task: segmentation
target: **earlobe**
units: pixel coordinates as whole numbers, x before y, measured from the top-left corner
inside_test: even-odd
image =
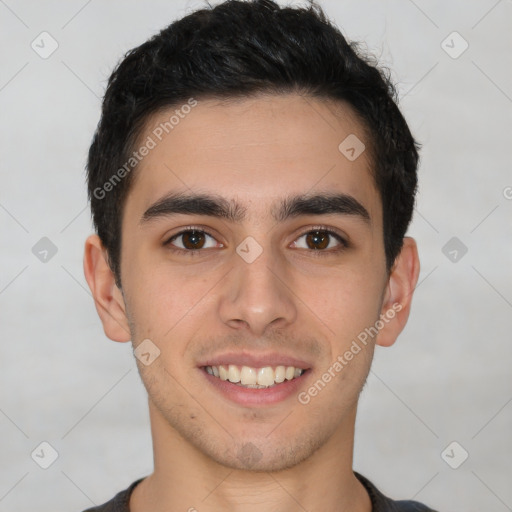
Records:
[[[412,298],[418,279],[420,267],[418,253],[416,243],[414,239],[410,237],[404,237],[403,246],[400,253],[397,257],[389,278],[384,297],[381,313],[381,319],[383,326],[380,330],[376,339],[376,344],[383,346],[391,346],[396,340],[398,336],[405,326],[410,312]]]
[[[124,299],[121,292],[115,282],[115,277],[108,263],[106,251],[97,235],[90,235],[85,242],[84,255],[84,273],[95,302],[96,309],[102,322],[105,334],[114,341],[123,342],[130,341],[131,337],[125,309]]]

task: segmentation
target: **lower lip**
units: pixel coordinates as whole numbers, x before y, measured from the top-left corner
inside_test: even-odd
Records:
[[[309,376],[310,370],[306,370],[300,377],[291,380],[287,380],[272,387],[259,389],[242,387],[209,374],[200,367],[199,370],[211,385],[215,387],[222,395],[231,401],[244,406],[265,406],[281,402],[293,395],[297,396],[300,389],[304,385],[305,379]]]

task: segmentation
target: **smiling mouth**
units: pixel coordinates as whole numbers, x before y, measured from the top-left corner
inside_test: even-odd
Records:
[[[285,366],[281,365],[274,367],[268,366],[260,368],[256,368],[247,366],[240,366],[229,364],[230,365],[208,366],[203,366],[202,370],[211,375],[220,379],[245,388],[262,389],[275,387],[284,382],[294,380],[300,378],[308,369],[299,368],[292,366]]]

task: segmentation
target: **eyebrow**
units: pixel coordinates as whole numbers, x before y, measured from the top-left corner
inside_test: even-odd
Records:
[[[242,205],[233,200],[228,200],[221,196],[213,194],[193,194],[182,192],[175,192],[167,195],[158,200],[145,211],[140,220],[140,224],[146,224],[153,220],[180,214],[189,215],[201,215],[219,218],[235,223],[239,223],[246,219],[247,209]],[[340,193],[324,193],[312,195],[302,195],[287,197],[278,202],[273,204],[270,210],[275,221],[282,222],[288,219],[308,215],[327,215],[331,214],[358,217],[370,226],[371,218],[366,208],[351,195]]]

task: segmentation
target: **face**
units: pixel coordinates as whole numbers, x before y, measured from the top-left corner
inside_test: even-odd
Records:
[[[125,204],[122,222],[121,278],[125,311],[134,347],[145,353],[148,364],[136,360],[159,426],[180,435],[204,456],[228,467],[268,471],[293,467],[333,440],[343,438],[353,422],[358,396],[369,370],[375,340],[360,346],[349,362],[344,356],[361,333],[378,321],[388,304],[389,284],[385,263],[381,203],[371,175],[368,149],[355,159],[345,157],[338,145],[352,134],[369,147],[363,129],[347,106],[291,95],[261,97],[235,102],[200,101],[160,142],[154,133],[173,111],[152,117],[140,141],[152,137],[157,144],[140,163]],[[240,379],[244,382],[276,383],[270,387],[248,387],[230,381]],[[341,356],[342,370],[335,363]]]

